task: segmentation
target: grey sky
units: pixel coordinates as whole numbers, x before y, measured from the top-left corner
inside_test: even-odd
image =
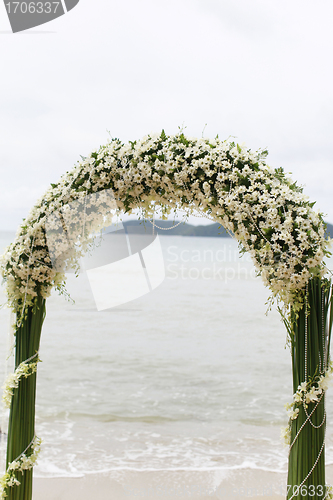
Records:
[[[108,132],[124,141],[137,139],[146,134],[164,129],[172,135],[184,124],[189,135],[204,136],[225,138],[232,135],[252,149],[269,148],[268,162],[274,166],[282,166],[300,183],[319,209],[327,214],[326,220],[333,223],[332,170],[333,145],[332,96],[332,31],[333,5],[331,1],[235,0],[97,0],[93,2],[83,0],[67,14],[47,24],[26,32],[11,34],[4,5],[0,5],[1,88],[0,103],[0,163],[1,175],[0,230],[14,229],[50,183],[54,182],[80,158],[108,140]]]

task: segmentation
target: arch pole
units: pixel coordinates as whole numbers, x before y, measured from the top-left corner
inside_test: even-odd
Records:
[[[300,500],[323,499],[327,497],[325,478],[325,437],[326,423],[325,400],[325,390],[320,391],[321,386],[326,387],[319,382],[329,368],[329,348],[332,323],[332,312],[331,308],[332,296],[331,285],[319,278],[314,278],[308,283],[304,305],[297,315],[292,312],[291,321],[291,345],[293,384],[294,395],[300,392],[301,384],[305,382],[312,390],[313,401],[310,400],[311,392],[306,399],[305,392],[302,400],[294,405],[294,409],[298,408],[298,416],[289,422],[291,432],[288,469],[287,499]]]
[[[7,452],[6,469],[8,469],[9,464],[17,461],[24,454],[28,459],[32,456],[35,433],[36,372],[26,377],[22,377],[12,396],[9,419],[8,431]],[[15,369],[23,362],[31,358],[33,359],[38,356],[42,326],[45,318],[45,299],[38,295],[33,306],[28,307],[20,325],[16,328],[15,341]],[[33,467],[25,469],[24,472],[17,471],[15,475],[18,481],[21,483],[19,487],[9,487],[5,489],[6,499],[11,500],[31,500],[32,496],[32,489]]]

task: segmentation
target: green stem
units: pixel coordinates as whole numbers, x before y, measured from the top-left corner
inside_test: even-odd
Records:
[[[26,378],[20,380],[18,388],[14,390],[11,404],[8,430],[7,457],[6,468],[9,463],[18,458],[21,454],[29,445],[33,439],[35,434],[35,411],[36,389],[36,372]],[[28,308],[27,313],[20,326],[16,330],[15,357],[15,369],[22,362],[28,359],[36,353],[39,349],[40,339],[42,327],[45,316],[45,299],[38,295],[34,306]],[[33,470],[31,469],[24,472],[24,474],[17,472],[17,478],[22,485],[18,486],[8,487],[6,490],[7,500],[31,500],[32,496],[32,480]],[[28,457],[31,453],[31,448],[25,453]]]
[[[332,302],[332,292],[331,285],[326,279],[314,278],[308,283],[307,303],[297,315],[292,311],[291,322],[293,326],[291,345],[293,376],[293,388],[295,393],[299,385],[304,381],[309,382],[314,376],[322,374],[327,370],[329,357],[326,353],[329,348],[330,336],[332,325],[332,310],[328,313]],[[287,499],[302,500],[323,499],[325,495],[325,449],[324,445],[326,425],[325,410],[325,394],[319,404],[313,403],[308,404],[308,408],[299,407],[299,415],[291,424],[291,443],[295,442],[290,449],[288,469],[288,486]],[[313,412],[310,421],[305,412],[309,415]]]

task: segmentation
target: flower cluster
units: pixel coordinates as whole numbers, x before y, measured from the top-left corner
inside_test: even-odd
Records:
[[[323,392],[327,390],[333,378],[333,362],[330,362],[328,369],[325,373],[320,376],[318,375],[308,382],[303,382],[299,385],[297,390],[293,396],[293,402],[284,406],[291,412],[291,408],[295,408],[295,406],[299,406],[304,403],[306,408],[309,403],[318,402]],[[296,416],[290,416],[293,419],[298,417]],[[295,413],[295,410],[292,410],[292,413]]]
[[[105,225],[105,216],[114,210],[118,214],[140,208],[144,216],[149,216],[158,204],[165,215],[179,208],[202,213],[233,233],[239,242],[241,250],[249,252],[259,274],[272,293],[287,304],[301,302],[306,283],[313,276],[323,276],[326,271],[323,259],[328,253],[322,214],[314,210],[301,188],[286,175],[282,168],[272,168],[265,163],[266,151],[253,152],[241,145],[219,139],[189,138],[182,133],[168,137],[163,130],[161,135],[150,135],[125,145],[115,138],[81,161],[56,184],[52,184],[30,213],[19,229],[15,242],[8,247],[2,259],[2,274],[7,286],[8,300],[15,312],[22,313],[27,305],[32,305],[37,294],[47,298],[53,287],[63,291],[65,283],[64,274],[66,259],[57,260],[64,265],[54,265],[48,246],[46,227],[56,221],[53,229],[59,253],[79,243],[81,250],[85,250],[92,230]],[[111,203],[107,196],[98,203],[98,210],[87,210],[86,203],[89,196],[109,191],[113,194]],[[67,263],[76,260],[67,255]],[[71,221],[67,227],[68,213]]]
[[[328,388],[333,379],[333,362],[330,361],[327,371],[321,375],[317,375],[307,382],[302,382],[293,396],[293,401],[284,405],[288,413],[289,420],[287,428],[281,428],[281,435],[286,445],[290,445],[291,429],[291,421],[297,419],[300,410],[300,406],[304,406],[307,410],[309,403],[318,403],[320,400],[323,394]]]
[[[41,443],[41,439],[36,436],[28,448],[32,451],[28,456],[27,451],[21,454],[17,459],[11,462],[8,466],[5,474],[1,477],[0,482],[0,498],[3,499],[8,496],[6,491],[9,487],[18,486],[21,484],[16,476],[17,471],[23,473],[27,470],[33,468],[36,463],[40,449]]]
[[[285,446],[290,446],[291,440],[291,427],[289,424],[285,427],[282,427],[281,430],[281,438]]]
[[[10,408],[14,389],[18,388],[19,382],[22,377],[26,378],[31,375],[37,371],[37,365],[39,361],[40,361],[38,357],[34,356],[35,361],[24,362],[20,363],[14,372],[14,373],[9,374],[2,388],[4,390],[2,399],[5,407]]]

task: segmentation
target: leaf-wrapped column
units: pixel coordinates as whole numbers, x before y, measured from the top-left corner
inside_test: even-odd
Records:
[[[290,420],[291,442],[289,456],[287,499],[303,500],[318,499],[324,499],[326,494],[325,477],[325,437],[326,423],[325,400],[325,377],[329,364],[329,348],[332,323],[332,291],[329,281],[318,278],[313,278],[309,282],[303,307],[297,314],[292,313],[291,344],[293,379],[294,401],[293,410],[299,412]]]
[[[6,469],[12,463],[17,461],[24,453],[28,461],[33,451],[33,444],[35,436],[35,411],[36,389],[36,372],[28,376],[20,379],[18,387],[14,389],[11,404],[9,420],[7,450],[7,462]],[[42,297],[38,296],[34,305],[27,308],[25,316],[22,320],[20,325],[16,330],[15,359],[15,369],[23,362],[38,355],[42,327],[45,316],[45,301]],[[5,492],[7,495],[8,500],[30,500],[32,497],[32,482],[33,468],[28,468],[23,472],[19,471],[15,471],[15,477],[21,484],[19,488],[15,487],[7,487]]]

